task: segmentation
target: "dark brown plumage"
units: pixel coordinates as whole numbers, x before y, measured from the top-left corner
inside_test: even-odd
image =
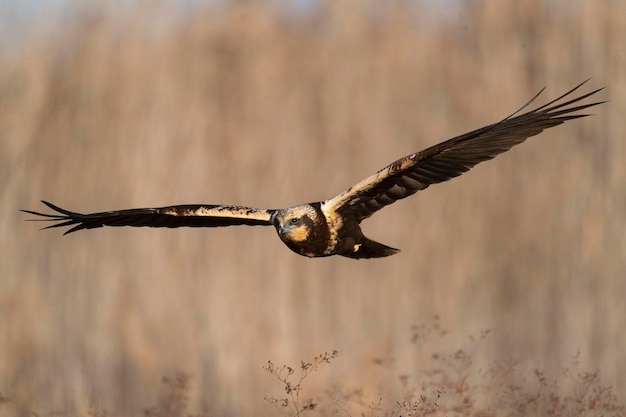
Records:
[[[217,227],[237,225],[273,225],[284,243],[293,251],[303,256],[314,257],[340,255],[356,259],[384,257],[395,254],[398,250],[368,239],[362,233],[359,223],[382,208],[437,183],[443,182],[460,175],[482,161],[489,160],[542,131],[570,120],[587,116],[576,112],[601,104],[602,101],[585,104],[577,104],[603,89],[598,89],[572,99],[564,100],[587,81],[585,81],[556,99],[531,111],[517,115],[540,95],[543,89],[518,111],[501,121],[445,141],[419,152],[408,155],[394,162],[340,194],[328,200],[281,209],[267,209],[222,205],[182,205],[158,208],[132,209],[86,214],[71,212],[44,201],[44,203],[57,213],[49,214],[26,210],[22,211],[42,217],[46,220],[61,222],[47,227],[74,226],[64,233],[106,226],[189,227]]]

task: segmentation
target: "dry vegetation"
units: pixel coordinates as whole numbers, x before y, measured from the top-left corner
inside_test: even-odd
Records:
[[[607,0],[571,2],[475,2],[440,21],[426,15],[412,2],[351,2],[327,2],[309,14],[290,15],[276,2],[232,2],[182,11],[142,1],[120,12],[107,2],[79,2],[63,19],[0,51],[0,248],[0,413],[7,415],[189,415],[275,415],[278,411],[263,398],[280,398],[284,390],[260,368],[269,358],[288,364],[336,348],[341,356],[306,380],[306,397],[337,399],[306,413],[365,415],[527,415],[531,414],[618,415],[624,410],[560,409],[566,398],[605,398],[597,403],[616,405],[625,398],[602,397],[626,392],[626,193],[626,147],[623,111],[626,106],[626,4]],[[79,211],[201,202],[277,207],[329,197],[398,157],[507,115],[548,83],[545,100],[591,76],[590,88],[608,85],[604,98],[611,100],[589,118],[558,127],[464,176],[388,208],[364,224],[368,236],[403,250],[399,255],[375,261],[300,258],[286,249],[271,229],[177,230],[103,229],[64,237],[25,222],[19,208],[39,209],[39,198]],[[439,381],[429,371],[451,352],[468,350],[467,336],[488,328],[494,331],[471,356],[473,371],[486,370],[487,380],[471,379],[467,409],[454,409],[467,399],[454,391],[455,381]],[[410,343],[406,329],[437,313],[449,332],[437,345]],[[581,367],[595,372],[563,375],[562,369],[578,351]],[[510,374],[490,367],[513,362]],[[497,387],[482,396],[479,387]],[[590,387],[581,397],[576,386]],[[158,383],[167,374],[165,389]]]

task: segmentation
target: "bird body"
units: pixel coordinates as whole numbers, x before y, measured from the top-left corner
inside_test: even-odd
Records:
[[[217,227],[237,225],[255,225],[274,226],[282,242],[297,254],[309,257],[321,257],[337,255],[355,259],[387,257],[400,251],[364,237],[360,223],[386,206],[437,183],[443,182],[460,175],[483,161],[489,160],[548,128],[556,126],[570,120],[587,116],[575,112],[604,103],[576,104],[601,90],[595,90],[575,98],[560,102],[583,85],[586,81],[566,93],[544,105],[522,114],[516,115],[535,100],[543,89],[519,110],[501,121],[445,141],[397,160],[334,197],[324,201],[303,204],[281,209],[262,209],[242,206],[220,205],[183,205],[155,208],[129,209],[87,214],[71,212],[44,201],[42,202],[57,213],[50,214],[27,210],[22,211],[42,217],[46,220],[61,222],[47,227],[74,226],[64,234],[79,230],[110,226],[185,227]]]

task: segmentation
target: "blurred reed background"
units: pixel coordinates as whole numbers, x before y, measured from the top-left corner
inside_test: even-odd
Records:
[[[516,360],[522,369],[540,368],[557,376],[578,351],[583,368],[601,371],[603,383],[626,393],[626,172],[623,110],[626,106],[626,3],[607,0],[563,2],[470,2],[435,17],[422,2],[323,1],[304,11],[293,9],[287,2],[190,2],[184,11],[166,2],[112,2],[70,2],[59,20],[27,32],[17,45],[4,42],[0,58],[0,248],[0,393],[12,399],[4,411],[10,415],[85,415],[90,406],[125,415],[141,415],[143,407],[156,403],[162,390],[161,377],[181,370],[191,376],[190,407],[210,415],[276,415],[262,397],[281,394],[281,388],[261,367],[268,362],[293,364],[333,348],[342,352],[335,362],[309,378],[310,393],[361,387],[366,401],[399,392],[398,374],[416,375],[429,363],[431,352],[410,345],[411,327],[438,317],[450,334],[443,349],[459,345],[485,328],[492,330],[477,359],[484,362]],[[18,208],[44,210],[40,198],[80,212],[189,203],[229,203],[273,208],[330,197],[401,156],[505,117],[547,84],[542,104],[591,76],[587,89],[609,86],[598,98],[611,101],[593,110],[596,115],[551,130],[454,181],[438,185],[382,211],[364,224],[369,237],[403,250],[399,255],[369,262],[339,258],[308,260],[289,251],[270,228],[246,227],[209,230],[101,229],[62,237],[59,230],[41,232]]]

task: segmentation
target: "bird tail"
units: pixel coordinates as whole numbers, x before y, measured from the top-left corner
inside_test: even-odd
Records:
[[[343,253],[340,255],[354,259],[363,259],[378,258],[390,256],[400,252],[400,249],[393,248],[367,238],[363,236],[363,241],[358,246],[354,252],[347,253]]]

